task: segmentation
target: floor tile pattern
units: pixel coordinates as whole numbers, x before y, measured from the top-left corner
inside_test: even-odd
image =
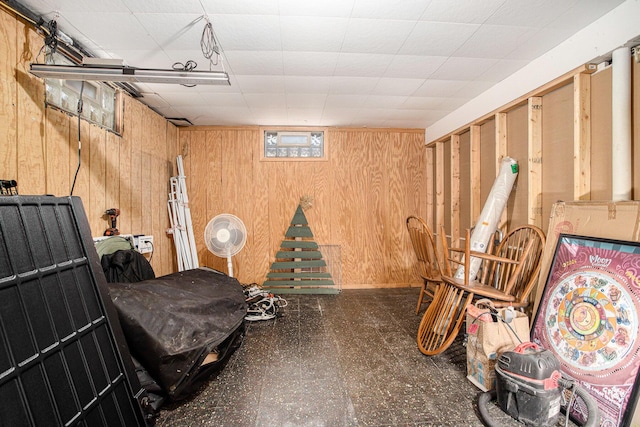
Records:
[[[282,316],[272,320],[248,323],[245,340],[221,372],[188,401],[166,406],[161,412],[156,423],[157,427],[208,426],[258,427],[277,426],[339,427],[362,426],[483,426],[477,411],[477,398],[480,391],[466,379],[466,352],[460,336],[444,354],[430,357],[420,354],[415,341],[420,318],[414,312],[418,294],[418,288],[344,290],[340,295],[285,295],[289,305],[280,311]],[[490,412],[500,426],[521,425],[495,407]]]

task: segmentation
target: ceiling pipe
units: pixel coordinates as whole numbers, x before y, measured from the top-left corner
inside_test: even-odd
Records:
[[[631,116],[631,51],[629,47],[622,47],[613,51],[612,58],[612,200],[630,200],[632,195],[632,149]]]

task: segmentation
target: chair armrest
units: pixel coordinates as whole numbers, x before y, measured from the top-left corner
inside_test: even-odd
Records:
[[[471,251],[470,256],[479,258],[491,261],[512,264],[518,264],[519,262],[518,260],[514,260],[507,258],[500,257],[490,254],[484,253],[486,252]]]

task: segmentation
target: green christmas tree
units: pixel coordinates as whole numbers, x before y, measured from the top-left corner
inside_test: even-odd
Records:
[[[272,263],[270,271],[267,275],[267,280],[263,283],[263,288],[274,293],[305,294],[336,294],[340,291],[336,287],[330,273],[326,270],[327,265],[317,244],[313,239],[313,234],[300,204],[297,209],[278,251],[275,256],[276,260]]]

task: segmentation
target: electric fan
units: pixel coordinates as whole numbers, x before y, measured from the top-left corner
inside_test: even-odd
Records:
[[[233,278],[233,273],[232,256],[237,254],[243,247],[246,242],[246,228],[241,220],[233,214],[220,214],[211,219],[207,225],[204,233],[205,243],[208,249],[214,254],[220,257],[227,258],[228,268],[228,275]]]

